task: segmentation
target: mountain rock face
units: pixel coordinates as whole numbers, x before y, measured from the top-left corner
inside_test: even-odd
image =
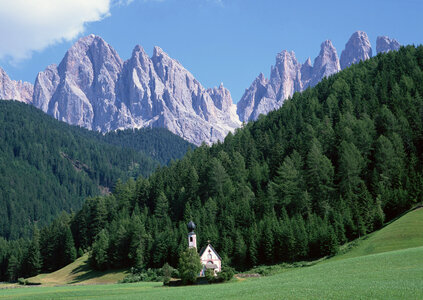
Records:
[[[35,81],[33,99],[32,104],[36,107],[46,112],[48,111],[48,105],[60,82],[60,78],[58,72],[57,65],[53,64],[49,66],[43,71],[38,73]]]
[[[198,145],[204,141],[210,143],[223,139],[228,132],[240,126],[240,122],[236,114],[236,109],[228,90],[222,87],[206,90],[180,63],[169,57],[160,47],[155,47],[151,59],[140,46],[136,46],[130,59],[123,62],[115,50],[100,37],[91,34],[76,42],[68,51],[59,66],[51,65],[37,75],[34,90],[33,104],[54,117],[65,122],[104,132],[117,129],[149,127],[164,127],[191,142]]]
[[[27,103],[31,103],[32,99],[33,91],[33,86],[31,83],[11,80],[5,71],[0,67],[0,99],[11,100],[11,99]]]
[[[366,60],[372,57],[372,50],[370,42],[368,37],[366,33],[362,31],[357,31],[353,33],[346,45],[344,51],[342,51],[341,56],[340,63],[341,69],[344,69],[355,63]]]
[[[33,101],[34,105],[61,121],[95,130],[107,131],[113,129],[111,124],[116,111],[115,83],[122,68],[123,63],[114,49],[98,36],[90,35],[81,39],[70,48],[57,68],[53,65],[37,75],[34,90],[35,91]]]
[[[377,54],[380,53],[385,53],[391,51],[395,51],[399,50],[400,46],[399,42],[397,40],[389,38],[390,37],[384,36],[378,36],[376,42],[376,50]]]
[[[260,72],[260,75],[254,80],[252,84],[244,93],[241,99],[237,105],[237,113],[241,121],[246,121],[253,120],[257,119],[260,114],[265,114],[272,110],[276,109],[277,105],[276,96],[274,92],[273,87],[269,84],[269,80],[265,78],[264,74]]]
[[[204,141],[208,143],[223,139],[227,133],[240,126],[240,122],[236,114],[236,109],[228,90],[221,85],[220,87],[206,90],[179,62],[171,58],[159,47],[155,47],[151,59],[140,46],[136,46],[130,59],[124,63],[123,70],[118,82],[117,98],[119,103],[119,111],[116,118],[117,122],[115,128],[127,128],[151,126],[168,128],[172,132],[197,145]]]
[[[321,44],[321,49],[319,54],[314,61],[314,66],[311,65],[311,60],[309,59],[303,64],[299,63],[296,58],[294,52],[283,51],[276,56],[276,65],[271,67],[270,79],[268,80],[261,73],[253,82],[249,89],[247,89],[239,102],[237,112],[241,121],[256,120],[260,114],[265,114],[280,107],[285,99],[293,95],[294,92],[301,91],[309,87],[316,85],[320,80],[337,72],[340,70],[340,65],[336,50],[332,45],[331,41],[327,40]]]
[[[304,83],[304,88],[315,86],[319,82],[324,78],[329,76],[340,71],[341,70],[337,52],[335,48],[330,40],[327,40],[321,44],[321,49],[319,54],[314,61],[311,80],[309,85]]]
[[[273,89],[276,100],[285,99],[291,95],[297,90],[301,88],[301,73],[300,75],[301,64],[297,60],[293,51],[289,52],[284,49],[281,53],[277,54],[276,59],[276,65],[271,67],[270,79],[269,83]]]

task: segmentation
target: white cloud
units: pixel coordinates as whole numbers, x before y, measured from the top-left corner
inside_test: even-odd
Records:
[[[101,20],[110,15],[110,7],[116,3],[110,0],[0,0],[0,59],[10,59],[15,62],[25,59],[30,57],[33,51],[39,51],[44,49],[48,46],[66,40],[72,40],[84,31],[84,25],[89,22],[93,22]]]

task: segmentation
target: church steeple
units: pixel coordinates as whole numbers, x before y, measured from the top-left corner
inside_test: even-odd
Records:
[[[196,227],[194,222],[192,221],[190,221],[187,226],[188,228],[189,233],[188,234],[188,244],[189,248],[195,248],[197,249],[196,235],[194,231],[195,227]]]

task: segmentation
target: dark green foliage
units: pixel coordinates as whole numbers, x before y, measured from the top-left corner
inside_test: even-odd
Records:
[[[195,248],[190,248],[181,253],[179,260],[178,270],[183,284],[191,284],[195,283],[199,275],[202,268],[202,264],[201,263],[200,258]]]
[[[69,226],[70,216],[63,213],[60,217],[53,221],[53,223],[47,227],[43,228],[40,233],[40,250],[42,261],[42,272],[50,272],[61,268],[72,262],[76,259],[76,251],[72,234]]]
[[[168,285],[171,279],[172,271],[172,267],[167,263],[165,263],[161,270],[163,278],[163,283],[164,285]]]
[[[232,279],[235,273],[233,268],[224,265],[222,268],[221,272],[218,273],[217,277],[217,281],[220,282],[224,282],[228,281]]]
[[[210,269],[207,269],[205,272],[205,277],[208,283],[212,283],[215,282],[215,277],[214,270]]]
[[[8,239],[31,236],[31,226],[36,223],[40,226],[46,225],[63,210],[67,211],[78,210],[86,197],[107,193],[112,190],[118,178],[126,181],[129,177],[146,176],[156,169],[159,164],[167,164],[170,160],[182,157],[192,145],[164,129],[150,129],[119,131],[104,135],[58,121],[31,106],[13,101],[0,101],[0,235]]]
[[[0,235],[8,239],[13,239],[30,236],[31,224],[38,223],[44,225],[51,221],[62,210],[69,211],[79,209],[85,197],[98,194],[103,190],[111,189],[118,178],[128,178],[128,175],[147,175],[156,168],[157,164],[146,155],[129,149],[124,150],[100,141],[101,134],[65,124],[54,119],[33,107],[12,101],[0,101]]]
[[[32,240],[23,258],[22,265],[21,275],[25,277],[31,277],[36,275],[40,272],[41,268],[41,263],[42,263],[41,259],[40,246],[40,234],[36,226],[34,229],[33,236]],[[71,234],[69,238],[72,238]],[[70,241],[73,243],[73,239]],[[72,243],[71,247],[73,247]]]
[[[131,274],[128,275],[122,280],[118,283],[128,283],[143,282],[148,281],[152,282],[157,282],[164,281],[163,270],[161,269],[154,269],[148,268],[146,271],[145,269],[131,268]],[[171,273],[176,270],[169,266],[169,269]]]
[[[20,272],[19,260],[18,259],[13,253],[9,258],[8,261],[8,265],[6,277],[9,282],[15,282],[17,279],[18,275]]]
[[[170,161],[182,158],[189,149],[193,149],[196,147],[178,136],[163,128],[143,128],[141,129],[132,129],[113,131],[105,134],[104,139],[107,143],[125,148],[129,148],[138,151],[142,151],[163,165],[167,165]]]
[[[101,230],[97,236],[95,241],[92,246],[92,250],[90,254],[89,260],[92,267],[99,270],[105,270],[108,268],[109,264],[109,258],[107,253],[109,248],[109,235],[107,230],[103,229],[104,230]]]

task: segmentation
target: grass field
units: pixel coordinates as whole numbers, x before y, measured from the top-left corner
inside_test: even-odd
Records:
[[[161,283],[109,284],[105,285],[89,285],[46,287],[39,286],[33,287],[0,290],[0,299],[283,299],[389,299],[423,299],[423,208],[411,212],[365,239],[358,242],[357,246],[348,253],[327,260],[312,266],[294,269],[273,276],[254,278],[222,284],[179,287],[163,287]]]
[[[384,252],[410,248],[414,247],[423,246],[423,208],[419,208],[408,213],[380,230],[375,232],[356,242],[356,246],[343,255],[339,255],[331,259],[343,259]]]
[[[1,290],[0,299],[163,299],[305,299],[360,299],[364,298],[381,299],[423,299],[423,247],[420,247],[334,261],[305,268],[295,269],[291,271],[273,276],[250,279],[239,282],[212,285],[179,287],[162,287],[160,283],[111,284],[107,285],[49,287],[35,287]]]

